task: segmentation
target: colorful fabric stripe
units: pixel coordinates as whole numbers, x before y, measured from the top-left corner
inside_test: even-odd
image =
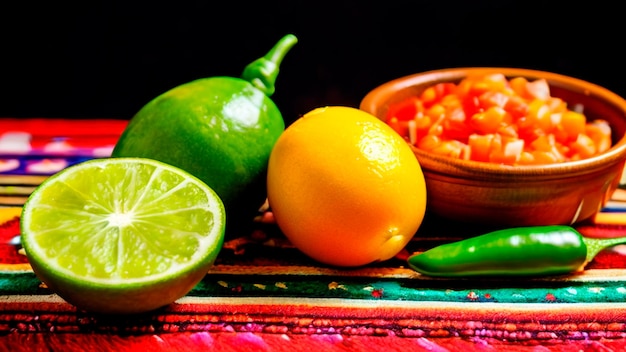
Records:
[[[424,351],[499,350],[526,351],[525,347],[543,351],[622,350],[626,347],[626,245],[619,245],[601,252],[581,273],[547,278],[473,280],[428,278],[408,269],[405,261],[408,254],[485,231],[482,227],[460,227],[428,216],[415,237],[395,259],[354,269],[343,269],[324,266],[309,259],[291,245],[273,222],[270,212],[259,214],[257,226],[252,233],[234,234],[227,240],[214,265],[203,280],[186,296],[169,306],[153,312],[136,316],[113,317],[80,311],[53,293],[35,276],[19,244],[20,201],[10,204],[8,197],[25,199],[48,175],[23,170],[15,173],[0,173],[0,221],[0,351],[25,351],[45,347],[54,350],[64,350],[73,347],[84,350],[239,350],[401,350]],[[605,208],[594,219],[575,225],[583,235],[591,237],[626,236],[625,190],[619,189]],[[48,130],[41,125],[48,120],[26,123],[31,132],[53,135],[50,131],[69,124],[60,122]],[[66,134],[79,135],[100,125],[92,120],[80,128],[74,120]],[[114,135],[123,126],[115,122],[113,127],[102,127]],[[96,138],[98,142],[86,148],[99,148],[104,140]],[[0,120],[0,134],[9,125]]]

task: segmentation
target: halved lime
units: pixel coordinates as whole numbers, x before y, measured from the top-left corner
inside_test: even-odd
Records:
[[[185,171],[165,163],[143,158],[106,158],[87,161],[67,168],[45,180],[30,196],[24,206],[21,217],[21,240],[34,273],[51,289],[67,301],[84,310],[106,313],[133,313],[146,312],[168,305],[186,294],[202,279],[222,248],[225,228],[225,213],[222,201],[209,186]]]

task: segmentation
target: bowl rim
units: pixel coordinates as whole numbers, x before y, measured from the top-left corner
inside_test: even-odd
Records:
[[[368,92],[360,102],[359,108],[379,118],[376,114],[378,107],[387,102],[397,91],[433,81],[444,81],[451,82],[458,81],[469,74],[486,73],[503,73],[506,77],[521,76],[529,78],[545,78],[551,86],[577,91],[585,95],[594,95],[622,111],[626,120],[626,100],[615,93],[599,85],[584,80],[558,73],[533,69],[489,66],[490,67],[464,67],[448,68],[425,71],[396,78],[381,84]],[[458,159],[429,153],[413,146],[409,145],[424,168],[433,170],[431,166],[444,164],[458,170],[474,174],[478,171],[481,177],[506,175],[515,177],[524,176],[548,175],[552,176],[585,174],[607,165],[612,165],[626,160],[626,132],[606,152],[586,159],[552,164],[536,165],[504,165],[485,162]]]

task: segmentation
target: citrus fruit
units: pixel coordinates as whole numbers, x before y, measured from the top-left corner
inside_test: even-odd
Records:
[[[207,183],[220,197],[227,209],[229,226],[247,222],[252,223],[253,216],[266,199],[265,183],[268,159],[272,148],[285,126],[280,110],[270,98],[273,93],[279,65],[286,53],[298,41],[294,35],[286,35],[265,56],[246,66],[241,78],[227,77],[212,77],[195,80],[173,88],[150,101],[135,114],[120,137],[112,153],[112,157],[144,157],[159,160],[186,170]]]
[[[291,124],[279,138],[270,156],[267,181],[268,203],[278,226],[294,246],[313,259],[326,264],[338,266],[359,266],[374,262],[387,260],[398,254],[415,234],[423,219],[426,207],[426,189],[424,177],[419,163],[406,142],[386,124],[372,115],[356,108],[336,106],[313,109]]]
[[[201,181],[183,170],[157,161],[139,158],[107,158],[88,161],[69,167],[48,178],[30,195],[23,208],[20,222],[22,244],[34,272],[48,287],[67,301],[84,310],[106,313],[136,313],[149,311],[169,304],[188,293],[204,276],[218,255],[224,240],[225,218],[223,204],[214,191]]]

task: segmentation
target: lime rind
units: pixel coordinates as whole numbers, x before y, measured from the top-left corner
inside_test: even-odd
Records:
[[[24,206],[22,218],[22,238],[27,255],[49,274],[93,285],[130,286],[166,280],[212,263],[221,247],[224,234],[224,206],[214,191],[201,181],[187,173],[164,163],[138,158],[116,158],[90,161],[71,167],[51,177],[35,190]]]

